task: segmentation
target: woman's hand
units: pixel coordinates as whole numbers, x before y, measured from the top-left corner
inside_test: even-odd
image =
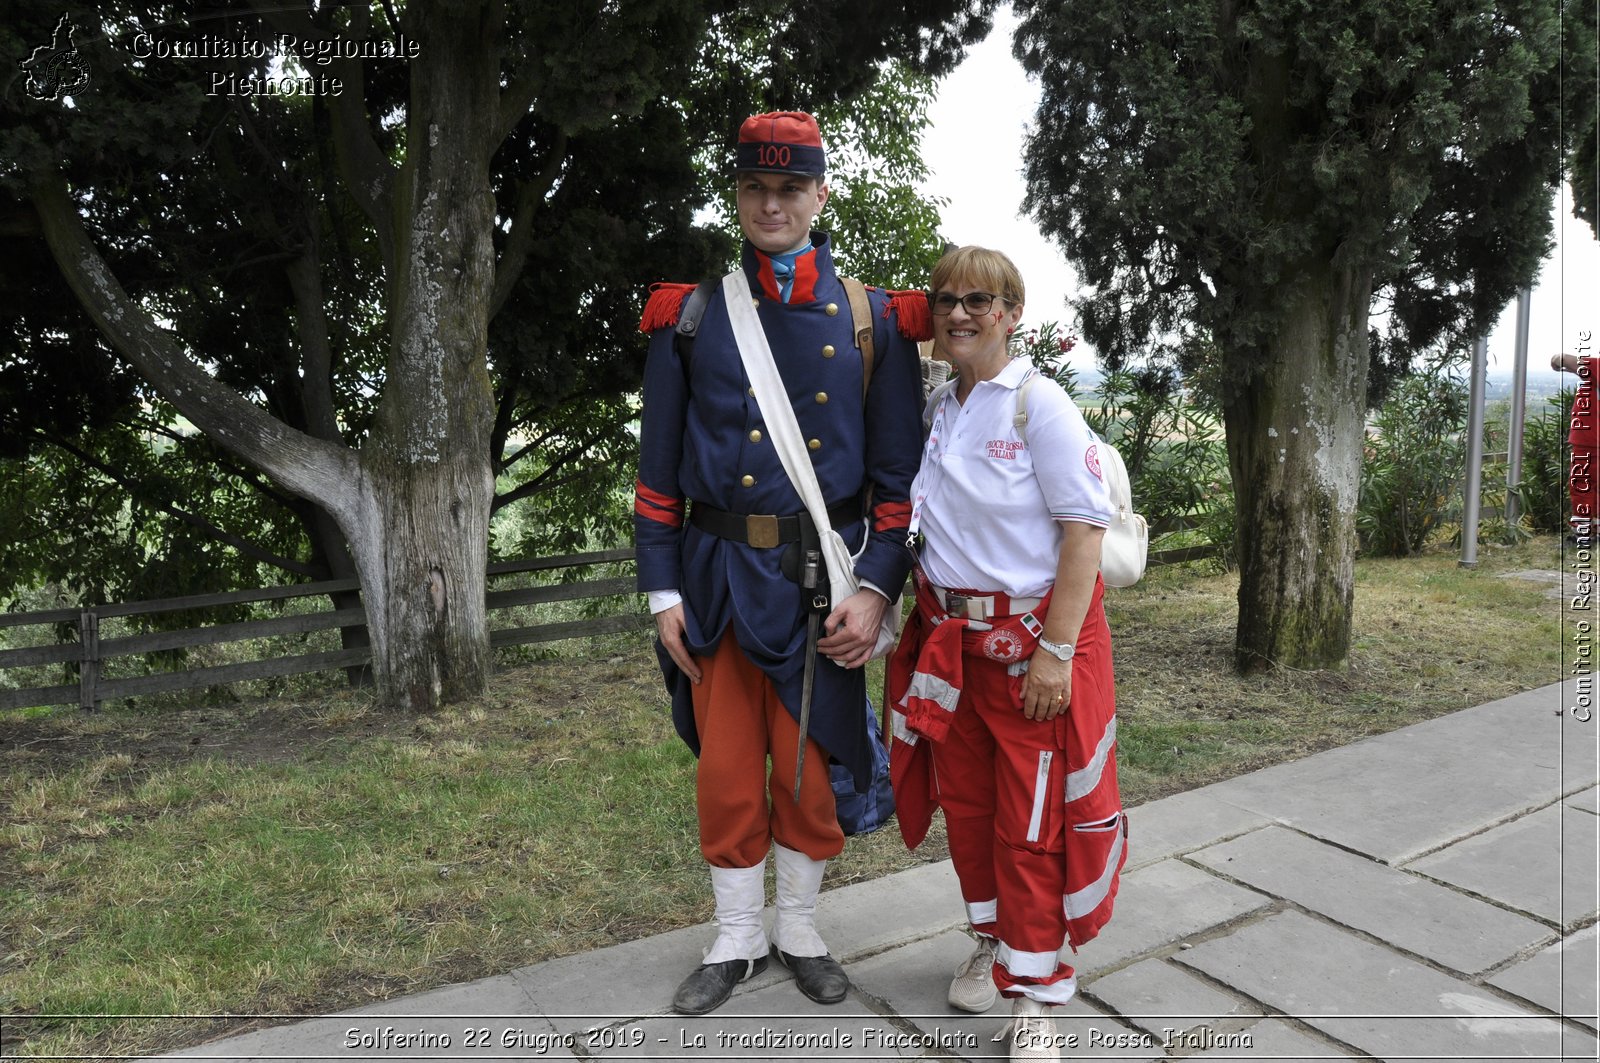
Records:
[[[1030,659],[1029,669],[1024,678],[1021,694],[1021,711],[1026,718],[1037,721],[1048,721],[1065,711],[1071,702],[1072,664],[1068,661],[1063,661],[1049,653],[1036,649]]]

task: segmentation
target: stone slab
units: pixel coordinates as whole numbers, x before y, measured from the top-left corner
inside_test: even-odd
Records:
[[[974,947],[974,939],[962,931],[948,931],[934,936],[846,966],[853,984],[863,993],[902,1016],[918,1022],[964,1017],[971,1014],[948,1006],[947,991],[954,970],[969,957]],[[1005,1005],[997,1002],[987,1014],[998,1021],[1006,1012]]]
[[[1283,828],[1269,827],[1194,853],[1190,859],[1254,887],[1469,975],[1483,971],[1546,939],[1551,933],[1544,925],[1423,879]]]
[[[1552,1011],[1576,1019],[1592,1029],[1600,1028],[1596,1015],[1600,994],[1597,990],[1597,973],[1600,969],[1600,933],[1594,925],[1559,941],[1488,979],[1491,984]]]
[[[1571,798],[1566,802],[1569,807],[1594,814],[1600,815],[1600,788],[1592,788]]]
[[[1600,824],[1594,815],[1558,803],[1481,833],[1408,864],[1408,868],[1570,929],[1597,911],[1596,882],[1597,849],[1596,829]]]
[[[591,952],[559,958],[514,971],[510,974],[533,1001],[534,1013],[545,1016],[563,1033],[576,1033],[592,1025],[597,1018],[616,1020],[668,1013],[671,999],[680,980],[699,964],[717,934],[714,925],[699,925]],[[768,972],[736,988],[736,995],[773,984],[787,977],[769,967]]]
[[[923,1056],[925,1041],[867,1008],[854,992],[838,1005],[819,1005],[800,995],[791,984],[781,984],[739,994],[721,1008],[706,1016],[664,1015],[635,1019],[604,1027],[606,1041],[589,1049],[590,1058],[653,1058],[768,1060],[773,1059],[903,1059]]]
[[[818,930],[837,958],[845,962],[968,924],[958,882],[950,861],[946,860],[911,869],[885,878],[828,890],[820,897],[816,918]]]
[[[1129,857],[1124,871],[1131,871],[1163,859],[1210,845],[1272,822],[1267,816],[1227,803],[1203,789],[1170,796],[1129,809]]]
[[[1232,1045],[1211,1047],[1187,1058],[1214,1063],[1251,1063],[1288,1060],[1345,1059],[1355,1058],[1281,1020],[1268,1019],[1249,1026]]]
[[[284,1060],[313,1061],[391,1060],[441,1055],[453,1059],[525,1058],[537,1051],[543,1058],[564,1059],[578,1058],[569,1050],[566,1039],[547,1021],[533,1014],[533,1003],[514,977],[506,975],[459,984],[330,1016],[241,1034],[157,1059],[221,1059],[236,1063],[264,1063]]]
[[[1112,1013],[1164,1042],[1170,1031],[1182,1032],[1202,1025],[1215,1027],[1222,1022],[1235,1023],[1239,1016],[1251,1014],[1256,1008],[1240,998],[1220,991],[1182,968],[1160,959],[1142,961],[1083,984],[1085,994],[1102,1004]]]
[[[1007,1023],[1010,1003],[1001,998],[987,1013],[975,1015],[949,1007],[946,996],[953,970],[970,955],[974,941],[962,932],[949,932],[847,966],[854,985],[875,1008],[890,1010],[920,1031],[933,1054],[940,1050],[963,1059],[1004,1059],[1006,1043],[991,1040]],[[1064,1055],[1075,1050],[1108,1059],[1150,1060],[1162,1058],[1159,1049],[1152,1050],[1149,1038],[1077,997],[1058,1011],[1057,1028]]]
[[[1104,970],[1203,933],[1270,904],[1267,898],[1176,860],[1165,860],[1122,876],[1113,916],[1096,938],[1081,947],[1069,962],[1086,974]]]
[[[679,981],[697,965],[717,934],[713,924],[702,925],[528,967],[511,974],[562,1032],[580,1032],[593,1017],[608,1017],[614,1020],[666,1014]],[[842,962],[966,924],[955,873],[947,860],[873,881],[825,891],[819,898],[817,920],[819,931]],[[759,991],[791,977],[780,965],[773,962],[765,973],[737,988],[734,995]],[[770,909],[763,916],[770,929],[773,914]]]
[[[1395,865],[1475,833],[1486,826],[1541,807],[1596,780],[1595,730],[1560,713],[1569,692],[1554,684],[1202,788],[1197,792]],[[1397,793],[1396,780],[1405,780]]]
[[[1286,910],[1175,955],[1176,960],[1378,1059],[1424,1056],[1434,1058],[1547,1059],[1563,1050],[1594,1053],[1594,1038],[1576,1034],[1560,1020],[1510,1003],[1492,991],[1451,976],[1299,912]]]

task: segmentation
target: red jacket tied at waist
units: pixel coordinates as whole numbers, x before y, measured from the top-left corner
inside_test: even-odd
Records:
[[[924,839],[939,802],[933,776],[930,742],[942,741],[961,697],[964,652],[998,661],[1024,659],[1033,653],[1041,628],[1031,613],[999,619],[986,631],[961,618],[947,616],[919,571],[917,575],[917,608],[907,620],[901,641],[888,661],[886,687],[891,769],[901,835],[912,849]],[[1103,584],[1098,581],[1076,648],[1073,664],[1073,692],[1064,751],[1067,769],[1067,816],[1066,833],[1067,891],[1062,900],[1067,916],[1068,940],[1074,947],[1090,940],[1109,919],[1126,855],[1127,826],[1117,786],[1115,756],[1116,721],[1109,635],[1102,606]],[[1048,597],[1038,608],[1041,619],[1047,613]]]

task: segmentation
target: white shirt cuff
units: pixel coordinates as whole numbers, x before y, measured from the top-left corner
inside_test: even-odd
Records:
[[[677,590],[658,590],[647,592],[647,596],[650,608],[652,614],[657,614],[681,603],[682,599],[681,593]]]
[[[863,579],[858,582],[858,588],[873,591],[880,595],[888,602],[893,603],[894,598],[885,592],[878,586],[874,583],[868,580]]]

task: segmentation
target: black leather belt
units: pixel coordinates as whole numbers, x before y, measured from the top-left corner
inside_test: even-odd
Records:
[[[761,548],[769,548],[801,540],[802,521],[809,525],[812,518],[805,512],[790,515],[742,514],[721,510],[696,500],[692,503],[689,520],[695,527],[719,537]],[[862,518],[860,498],[852,498],[829,508],[828,517],[833,529],[838,530]]]

